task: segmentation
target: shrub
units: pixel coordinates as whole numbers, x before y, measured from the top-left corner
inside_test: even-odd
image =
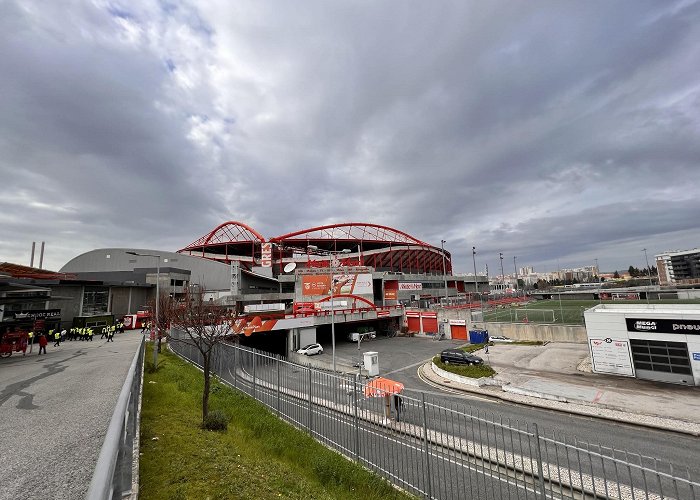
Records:
[[[214,410],[209,412],[204,422],[202,427],[205,429],[215,431],[222,431],[227,429],[229,418],[227,414],[220,410]]]
[[[440,368],[446,371],[459,375],[472,378],[490,377],[496,374],[496,372],[491,366],[486,364],[480,365],[465,365],[445,364],[441,362],[439,354],[433,358],[433,363]]]

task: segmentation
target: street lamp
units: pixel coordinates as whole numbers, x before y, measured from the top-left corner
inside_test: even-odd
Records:
[[[335,333],[334,296],[334,291],[335,279],[333,273],[332,260],[329,260],[330,287],[331,317],[332,354],[332,364],[333,372],[336,373]],[[350,253],[350,249],[345,248],[345,249],[336,252],[330,251],[324,251],[327,255],[332,256],[343,253]],[[308,245],[306,250],[319,251],[318,247],[314,245]]]
[[[502,288],[501,292],[504,293],[505,291],[505,279],[503,265],[503,253],[499,252],[501,270],[502,272],[501,274]]]
[[[476,253],[475,246],[473,246],[472,249],[473,262],[474,272],[475,292],[476,293],[478,293],[477,272],[476,271],[475,257]]]
[[[647,252],[647,248],[644,248],[643,251],[645,255],[645,259],[647,267],[650,290],[653,285],[652,286],[651,270],[649,264]],[[649,290],[646,295],[647,295],[647,303],[649,303]]]
[[[158,338],[158,349],[160,346],[161,341],[160,336],[159,319],[160,321],[159,312],[159,302],[160,296],[159,292],[160,272],[160,262],[161,256],[157,254],[143,254],[131,251],[127,251],[126,254],[137,256],[148,257],[152,257],[157,258],[157,274],[156,289],[155,314],[156,318],[155,322],[156,328],[156,334]],[[158,350],[154,344],[153,355],[153,359],[154,369],[157,368],[157,358]]]
[[[447,306],[448,293],[447,284],[446,266],[445,261],[444,243],[446,243],[446,240],[441,240],[442,257],[443,265],[443,272],[445,291],[445,306]]]
[[[514,290],[517,290],[518,286],[518,276],[516,262],[516,256],[513,257],[514,269],[514,273],[515,279]]]

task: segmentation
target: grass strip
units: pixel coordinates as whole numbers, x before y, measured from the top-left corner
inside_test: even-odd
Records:
[[[142,406],[140,464],[140,496],[141,500],[222,499],[407,499],[414,497],[397,490],[380,477],[323,446],[304,433],[277,418],[261,403],[217,381],[213,384],[210,409],[224,412],[230,419],[227,430],[214,432],[201,429],[201,392],[204,378],[201,372],[171,353],[163,351],[157,372],[145,374]]]
[[[439,355],[437,355],[432,360],[435,365],[444,370],[459,375],[472,378],[490,377],[497,373],[491,366],[486,364],[480,365],[464,365],[446,364],[441,361]]]

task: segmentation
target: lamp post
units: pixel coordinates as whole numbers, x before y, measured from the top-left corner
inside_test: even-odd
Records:
[[[503,253],[499,252],[500,261],[501,273],[502,290],[500,291],[505,294],[505,279],[503,265]]]
[[[143,254],[131,251],[125,252],[130,255],[148,257],[152,257],[157,258],[157,276],[156,285],[155,316],[156,316],[155,320],[156,334],[158,342],[158,347],[160,347],[160,336],[159,319],[160,321],[159,312],[159,302],[160,296],[159,292],[160,272],[160,262],[161,256],[158,254]],[[153,358],[154,370],[157,366],[157,361],[158,349],[154,344],[153,353]]]
[[[329,262],[330,285],[331,319],[332,355],[332,367],[334,374],[336,371],[335,335],[334,292],[335,279],[333,272],[332,259]],[[345,253],[350,253],[350,249],[347,248],[337,252],[329,251],[324,251],[323,253],[332,257],[338,254]],[[317,246],[313,245],[307,245],[307,251],[310,250],[318,252],[319,250]]]
[[[514,273],[515,279],[514,290],[517,290],[518,288],[518,276],[516,262],[516,256],[513,257],[514,269]]]
[[[647,269],[649,282],[650,290],[653,285],[652,284],[651,271],[648,260],[647,249],[645,248],[644,247],[643,252],[644,252]],[[647,301],[647,305],[649,302],[649,290],[646,295]]]
[[[447,306],[448,293],[447,284],[446,267],[445,260],[444,243],[446,243],[446,240],[441,240],[442,257],[443,265],[443,272],[445,291],[445,306]]]
[[[477,272],[476,271],[475,257],[476,253],[475,246],[473,246],[472,249],[473,263],[474,273],[475,289],[475,293],[478,293]]]

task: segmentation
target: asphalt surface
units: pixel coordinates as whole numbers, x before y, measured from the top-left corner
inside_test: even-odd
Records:
[[[2,438],[0,449],[0,500],[35,499],[80,499],[86,494],[114,407],[141,338],[141,334],[130,332],[116,335],[113,343],[102,340],[63,342],[60,347],[53,347],[53,343],[49,343],[46,355],[38,355],[38,345],[34,345],[33,354],[24,356],[16,353],[9,358],[0,359],[0,434]]]
[[[691,436],[593,418],[559,411],[536,408],[501,401],[479,395],[465,394],[453,394],[427,385],[418,375],[418,368],[443,349],[464,344],[455,341],[447,340],[439,342],[423,338],[396,337],[392,338],[380,338],[361,344],[361,351],[379,351],[380,375],[403,383],[407,389],[424,392],[447,404],[466,404],[471,409],[497,419],[501,418],[514,422],[535,423],[549,435],[554,434],[560,438],[574,439],[591,444],[612,447],[673,464],[675,470],[685,471],[687,467],[695,481],[700,480],[700,439]],[[336,347],[336,356],[340,359],[351,359],[359,357],[356,344],[338,343]],[[330,360],[330,349],[320,355]]]

